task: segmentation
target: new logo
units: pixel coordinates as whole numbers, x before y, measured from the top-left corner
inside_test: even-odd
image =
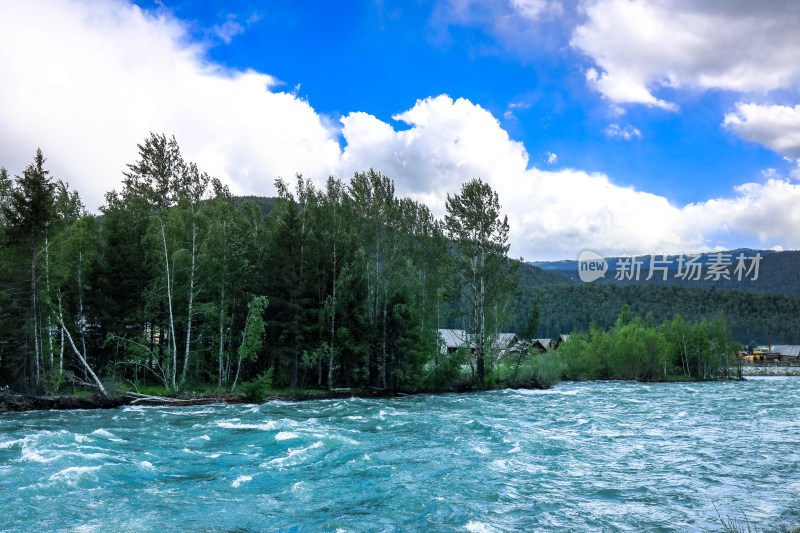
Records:
[[[580,280],[587,283],[594,281],[603,277],[608,270],[608,264],[602,256],[591,250],[585,250],[580,253],[578,260],[578,267]]]

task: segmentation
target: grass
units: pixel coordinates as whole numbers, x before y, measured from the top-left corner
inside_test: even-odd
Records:
[[[715,504],[714,505],[715,511],[724,529],[722,530],[726,533],[758,533],[759,529],[750,522],[743,509],[741,511],[743,519],[738,519],[727,516],[723,518],[720,514]]]

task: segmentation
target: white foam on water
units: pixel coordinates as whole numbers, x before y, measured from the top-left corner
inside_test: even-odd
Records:
[[[487,524],[477,521],[471,520],[464,526],[466,530],[472,533],[495,533],[501,531]]]
[[[142,468],[150,470],[155,470],[155,467],[148,461],[143,461],[139,462],[139,464]]]
[[[517,389],[512,392],[521,395],[528,396],[551,395],[576,396],[579,392],[579,389],[562,390],[555,388],[557,389],[547,389],[543,390],[539,389]]]
[[[288,440],[293,439],[300,438],[300,436],[296,433],[292,432],[288,432],[282,431],[275,435],[275,439],[278,441]]]
[[[63,455],[55,456],[50,458],[46,458],[35,451],[24,450],[21,457],[21,461],[27,461],[43,463],[48,463],[54,461]]]
[[[277,424],[273,421],[269,421],[262,424],[244,424],[236,422],[218,422],[217,425],[218,427],[226,429],[255,429],[265,431],[271,431],[277,429]]]
[[[201,452],[194,450],[192,450],[187,447],[185,447],[180,451],[187,453],[194,454],[198,454]]]
[[[101,466],[84,466],[82,467],[69,467],[58,472],[50,476],[50,481],[64,481],[70,484],[74,484],[83,476],[92,475],[90,474],[102,468]]]
[[[231,486],[234,488],[238,488],[243,482],[247,482],[252,480],[252,476],[248,475],[243,475],[238,477],[233,481]]]
[[[91,442],[94,440],[89,437],[90,436],[79,434],[75,434],[74,438],[76,442],[81,443]]]
[[[197,440],[211,441],[210,440],[212,439],[207,435],[201,435],[203,436],[194,437],[190,439],[190,441]]]
[[[95,436],[109,439],[113,439],[117,438],[117,436],[106,430],[102,428],[92,431],[91,435],[95,435]]]
[[[686,411],[682,411],[678,413],[677,417],[680,418],[681,418],[687,415]]]
[[[490,464],[498,470],[503,471],[507,471],[508,469],[508,464],[506,460],[498,459],[497,460],[493,460]]]
[[[274,458],[267,463],[260,466],[264,467],[268,467],[271,465],[275,465],[282,468],[287,462],[296,458],[301,461],[302,457],[297,457],[303,455],[309,451],[323,446],[323,442],[319,441],[308,446],[300,448],[290,448],[287,455],[283,457]]]

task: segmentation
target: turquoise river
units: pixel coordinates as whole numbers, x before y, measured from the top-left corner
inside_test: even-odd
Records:
[[[421,395],[392,399],[354,399],[185,407],[129,407],[107,410],[0,413],[0,531],[502,531],[721,531],[721,518],[741,519],[760,531],[786,531],[800,524],[800,378],[768,377],[739,382],[656,384],[621,382],[567,383],[548,391],[508,390],[469,394]]]

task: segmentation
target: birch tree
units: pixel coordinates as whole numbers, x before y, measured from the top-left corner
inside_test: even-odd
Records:
[[[474,334],[476,350],[476,376],[480,386],[485,388],[485,360],[487,348],[487,312],[495,301],[502,301],[507,292],[516,288],[515,275],[506,255],[509,249],[508,240],[509,225],[506,216],[501,218],[498,194],[477,177],[463,184],[460,194],[447,196],[445,221],[449,238],[458,245],[459,274],[465,299],[468,303],[471,329]]]

